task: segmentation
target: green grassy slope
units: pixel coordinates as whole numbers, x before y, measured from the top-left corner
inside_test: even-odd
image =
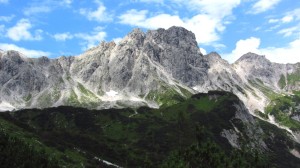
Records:
[[[287,143],[291,149],[298,147],[287,136],[283,130],[271,130],[272,138],[264,137],[269,146],[267,151],[263,149],[253,149],[249,147],[246,126],[241,120],[234,118],[236,114],[235,104],[240,101],[235,95],[225,92],[210,92],[206,94],[198,94],[177,104],[159,109],[151,109],[144,107],[137,110],[127,109],[88,110],[83,108],[67,107],[50,108],[41,110],[37,109],[31,109],[10,113],[0,113],[0,123],[6,125],[5,129],[0,129],[1,134],[5,133],[9,137],[13,137],[25,143],[27,147],[35,153],[39,154],[41,148],[46,151],[41,157],[50,162],[54,158],[53,165],[69,167],[98,167],[106,167],[96,157],[124,167],[193,167],[200,165],[204,167],[269,167],[265,165],[274,165],[272,160],[278,160],[283,155],[290,159],[292,163],[283,163],[292,166],[299,165],[300,161],[288,153]],[[239,140],[243,143],[240,149],[233,149],[226,138],[220,136],[223,129],[235,129],[232,124],[237,125],[241,135]],[[268,123],[263,123],[265,132],[270,131]],[[280,144],[280,153],[277,147],[272,146]],[[275,163],[281,168],[281,161]],[[11,143],[5,142],[4,147]]]
[[[289,95],[279,96],[276,98],[272,99],[270,103],[266,108],[266,113],[274,116],[276,121],[280,124],[285,126],[289,128],[294,131],[300,131],[300,122],[292,118],[292,116],[296,115],[300,115],[300,92],[295,90],[293,95]]]

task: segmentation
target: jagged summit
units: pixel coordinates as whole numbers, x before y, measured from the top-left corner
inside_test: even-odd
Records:
[[[251,111],[258,109],[263,110],[269,99],[263,93],[249,82],[259,80],[275,91],[281,91],[278,81],[289,74],[298,72],[296,64],[285,65],[272,63],[263,56],[252,53],[248,53],[242,56],[236,63],[231,65],[215,52],[203,56],[200,51],[194,34],[184,28],[174,26],[168,29],[149,30],[145,33],[140,29],[135,29],[117,44],[113,42],[102,42],[97,46],[88,50],[79,56],[62,57],[55,59],[50,59],[45,57],[35,58],[26,58],[16,51],[10,51],[2,52],[0,59],[0,107],[5,105],[14,108],[46,107],[64,105],[73,105],[94,108],[124,107],[125,104],[129,106],[146,106],[157,107],[172,99],[172,95],[186,96],[198,92],[206,92],[210,90],[223,90],[232,92],[239,96]],[[289,82],[285,89],[300,88],[293,82]]]
[[[1,88],[0,107],[8,104],[12,107],[16,108],[33,107],[46,107],[62,105],[72,105],[95,108],[123,107],[125,103],[129,106],[138,106],[147,105],[153,107],[157,107],[162,104],[160,95],[171,94],[171,95],[178,94],[184,97],[188,93],[195,93],[192,89],[188,87],[204,82],[207,78],[206,73],[207,66],[205,61],[201,55],[193,34],[185,29],[177,27],[173,27],[167,30],[161,29],[148,31],[146,34],[139,29],[135,29],[124,38],[119,44],[102,42],[97,46],[88,50],[79,56],[62,57],[55,59],[49,59],[45,57],[24,59],[21,56],[18,52],[9,51],[4,54],[0,61],[2,65],[0,70]],[[3,58],[8,56],[8,60]]]
[[[27,108],[42,108],[66,105],[83,107],[95,109],[116,108],[148,106],[154,108],[171,105],[184,99],[196,93],[217,90],[227,91],[236,94],[252,114],[256,116],[256,111],[263,111],[272,99],[272,95],[288,94],[295,90],[300,90],[300,64],[280,64],[272,63],[263,56],[252,53],[245,54],[238,60],[233,65],[222,59],[218,53],[213,52],[203,57],[201,53],[193,33],[181,27],[172,27],[168,29],[150,30],[145,33],[138,29],[133,30],[117,44],[113,42],[102,42],[97,46],[88,50],[79,56],[73,56],[50,59],[46,57],[34,58],[28,58],[16,51],[6,51],[1,53],[0,60],[0,111]]]
[[[162,29],[162,28],[155,30],[151,30],[147,32],[147,36],[149,36],[154,39],[155,43],[159,43],[163,42],[177,47],[180,47],[185,44],[190,45],[193,47],[197,46],[197,48],[198,48],[196,40],[194,33],[193,33],[182,27],[173,26],[168,29]]]
[[[244,61],[251,62],[255,61],[259,61],[270,62],[265,56],[266,55],[259,55],[255,53],[249,52],[245,54],[240,57],[235,63],[241,62]]]
[[[217,60],[222,59],[220,55],[216,52],[211,52],[205,56],[210,57],[210,59],[214,59]]]
[[[217,120],[206,120],[209,113],[214,112],[229,121],[229,127],[217,134],[222,136],[222,141],[226,138],[231,146],[239,147],[238,139],[245,136],[254,138],[255,145],[259,144],[266,150],[264,141],[256,141],[263,136],[257,133],[263,132],[254,123],[254,119],[249,113],[274,124],[290,132],[294,139],[300,142],[300,124],[290,125],[299,121],[299,97],[293,97],[292,93],[299,94],[300,86],[300,64],[280,64],[272,63],[263,56],[253,53],[247,53],[234,63],[230,64],[214,51],[205,56],[201,53],[193,33],[181,27],[172,27],[168,29],[149,30],[145,33],[139,29],[135,29],[117,44],[113,42],[102,42],[97,46],[90,49],[78,56],[60,57],[52,60],[46,57],[32,58],[27,58],[17,51],[8,51],[0,52],[0,111],[4,111],[28,108],[44,108],[62,106],[73,106],[94,109],[121,108],[129,107],[135,109],[142,106],[147,106],[153,108],[158,108],[162,106],[168,106],[168,112],[173,113],[171,106],[180,113],[184,109],[188,110],[189,115],[193,120],[199,115],[194,115],[195,110],[204,115],[203,122],[211,124]],[[279,115],[272,111],[268,111],[270,103],[283,110]],[[251,131],[242,132],[241,122],[235,119],[239,119],[246,124],[243,128]],[[208,91],[208,95],[200,94],[195,97],[191,95]],[[199,103],[187,98],[192,97],[199,99]],[[217,91],[226,91],[236,94],[231,96],[224,92]],[[165,112],[160,113],[162,118],[166,119]],[[234,104],[222,103],[234,100]],[[224,108],[228,110],[228,114],[224,114]],[[283,97],[283,101],[278,103],[280,97]],[[183,101],[183,104],[172,105]],[[130,114],[126,112],[122,117]],[[143,115],[148,113],[142,110]],[[210,116],[215,119],[215,114]],[[225,126],[222,121],[221,126]]]

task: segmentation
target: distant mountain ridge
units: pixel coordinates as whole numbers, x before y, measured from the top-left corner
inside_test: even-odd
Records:
[[[300,63],[294,64],[282,64],[272,63],[263,56],[252,53],[247,53],[234,63],[230,64],[221,58],[219,54],[213,52],[207,55],[201,53],[193,33],[181,27],[172,27],[168,29],[151,30],[145,33],[139,29],[135,29],[117,44],[113,42],[102,42],[97,46],[88,50],[79,56],[62,57],[55,59],[50,59],[46,57],[34,58],[29,58],[16,51],[6,51],[0,52],[0,107],[1,111],[28,108],[44,108],[64,105],[85,107],[95,109],[133,107],[148,106],[154,108],[161,106],[168,106],[199,92],[207,92],[211,90],[222,90],[234,93],[241,99],[252,114],[261,117],[266,108],[273,99],[283,95],[289,95],[300,89]],[[271,120],[267,116],[265,120]]]

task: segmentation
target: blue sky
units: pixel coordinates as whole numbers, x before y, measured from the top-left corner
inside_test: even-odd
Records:
[[[93,0],[89,1],[79,0],[0,0],[0,49],[5,50],[15,49],[30,57],[36,57],[44,55],[54,58],[63,55],[77,55],[89,48],[99,44],[98,42],[115,40],[117,42],[134,28],[142,28],[145,32],[149,29],[166,28],[173,26],[181,26],[194,32],[200,48],[203,53],[208,53],[216,50],[220,55],[231,63],[247,52],[253,52],[264,55],[273,62],[286,63],[300,62],[300,0],[171,0]]]

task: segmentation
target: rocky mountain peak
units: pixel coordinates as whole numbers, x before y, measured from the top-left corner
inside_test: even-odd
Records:
[[[126,44],[130,44],[128,45],[140,47],[143,45],[144,41],[146,35],[145,34],[141,29],[137,28],[136,28],[131,32],[121,41],[119,45],[124,46]]]
[[[27,59],[27,57],[21,54],[17,51],[11,50],[5,52],[1,55],[3,55],[2,59],[4,59],[4,58],[11,61],[12,62],[14,62],[20,64],[23,62]]]
[[[220,55],[216,52],[212,52],[208,54],[207,55],[208,59],[215,60],[221,60],[222,59]]]
[[[259,55],[255,53],[249,52],[245,54],[238,59],[235,63],[244,62],[242,61],[251,62],[255,62],[257,61],[262,62],[260,61],[265,62],[271,63],[270,62],[264,55]]]
[[[132,101],[142,106],[149,103],[157,108],[157,104],[153,104],[161,94],[171,90],[174,93],[182,94],[182,88],[191,91],[206,92],[210,90],[225,90],[237,94],[249,107],[257,101],[247,102],[253,89],[249,87],[248,81],[257,81],[273,89],[278,88],[278,81],[284,76],[297,72],[293,65],[286,67],[272,63],[263,56],[252,53],[248,53],[242,56],[236,63],[231,65],[215,52],[202,56],[194,34],[185,28],[174,26],[168,29],[149,30],[146,34],[140,29],[135,29],[117,44],[113,42],[102,42],[97,46],[88,50],[79,56],[62,57],[55,59],[49,59],[45,57],[37,58],[26,58],[16,51],[4,51],[0,57],[0,101],[5,101],[16,108],[33,107],[45,107],[63,105],[73,105],[97,108],[106,108],[119,101]],[[251,109],[256,110],[256,106]]]
[[[141,36],[145,36],[145,33],[139,28],[135,28],[127,35],[132,37]]]
[[[162,29],[162,28],[155,30],[149,31],[147,32],[147,36],[151,38],[157,43],[165,43],[171,45],[175,47],[184,47],[187,45],[191,45],[192,47],[196,47],[197,45],[196,39],[194,33],[193,33],[182,27],[173,26],[168,29]]]

